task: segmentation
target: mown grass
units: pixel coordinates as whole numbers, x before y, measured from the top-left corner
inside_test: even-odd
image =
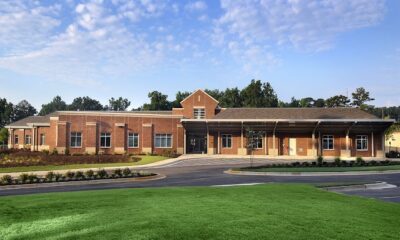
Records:
[[[192,239],[304,239],[398,239],[400,231],[398,225],[400,218],[400,205],[358,197],[352,197],[325,191],[307,185],[283,184],[264,184],[266,185],[227,187],[197,187],[126,189],[45,194],[5,197],[0,197],[0,235],[4,240],[15,239]]]
[[[135,166],[153,163],[156,162],[167,159],[167,157],[161,156],[149,156],[145,155],[147,156],[139,156],[142,160],[135,162],[113,163],[90,164],[80,164],[60,165],[56,165],[36,166],[20,167],[4,168],[0,168],[0,173],[22,172],[35,171],[45,171],[62,170],[90,168],[97,168],[112,167],[131,166]]]
[[[391,165],[387,166],[370,166],[348,167],[262,167],[250,168],[246,168],[234,169],[237,170],[249,171],[260,172],[340,172],[363,171],[379,171],[396,170],[400,170],[400,165]]]

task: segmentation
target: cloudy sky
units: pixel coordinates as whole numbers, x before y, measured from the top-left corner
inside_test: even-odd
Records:
[[[292,97],[327,97],[337,94],[350,94],[356,87],[363,86],[377,99],[373,104],[380,106],[400,105],[400,1],[394,0],[227,0],[193,1],[153,0],[0,0],[0,96],[15,102],[26,99],[39,108],[40,104],[48,102],[56,95],[61,95],[68,103],[76,96],[88,96],[99,99],[104,105],[110,97],[124,96],[130,99],[135,107],[145,103],[149,91],[158,90],[173,97],[177,90],[191,91],[200,88],[209,88],[244,87],[253,78],[271,82],[281,99],[288,100]]]

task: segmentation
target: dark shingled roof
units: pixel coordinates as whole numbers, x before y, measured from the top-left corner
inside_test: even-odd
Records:
[[[214,115],[214,119],[379,119],[379,118],[371,114],[357,108],[229,108],[222,111],[215,116]]]
[[[58,114],[57,112],[53,112],[53,113],[43,116],[33,116],[27,117],[18,121],[9,124],[6,126],[14,127],[19,126],[23,127],[27,127],[29,125],[27,124],[38,123],[50,123],[50,117],[55,116],[59,115]]]

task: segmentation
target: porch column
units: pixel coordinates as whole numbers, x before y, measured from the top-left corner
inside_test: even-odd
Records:
[[[315,146],[315,132],[313,132],[312,135],[312,156],[316,156],[318,154],[314,154],[316,153],[315,149],[316,151]]]
[[[243,122],[241,122],[241,145],[239,149],[238,150],[238,155],[247,155],[246,147],[245,149],[244,147],[244,143],[243,128]]]
[[[267,151],[267,132],[265,132],[264,139],[264,146],[265,150],[265,154],[266,156],[268,152]]]
[[[374,151],[374,134],[375,133],[371,132],[371,157],[374,157],[375,156]]]
[[[218,145],[217,154],[220,154],[221,153],[220,148],[220,131],[218,131],[218,143],[217,147]]]
[[[319,130],[318,143],[318,154],[316,155],[321,155],[322,157],[321,144],[321,134]]]
[[[8,147],[9,149],[13,148],[13,130],[10,128],[8,129],[9,135]]]
[[[184,129],[184,139],[183,146],[184,150],[183,148],[183,154],[186,154],[186,129]]]

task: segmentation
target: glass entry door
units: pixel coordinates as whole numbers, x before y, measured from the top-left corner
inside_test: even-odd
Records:
[[[188,135],[187,138],[187,144],[186,142],[187,149],[187,153],[198,153],[196,154],[203,153],[207,153],[207,136],[205,135]]]

